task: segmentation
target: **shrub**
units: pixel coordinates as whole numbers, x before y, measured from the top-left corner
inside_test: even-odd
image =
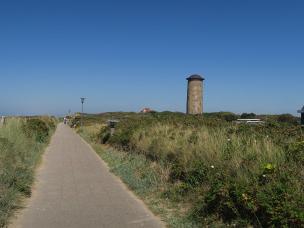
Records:
[[[229,112],[219,112],[215,113],[212,113],[204,114],[210,117],[212,117],[216,118],[230,122],[237,120],[239,117],[240,116],[233,113]]]
[[[99,141],[103,144],[106,144],[109,140],[111,135],[109,129],[107,128],[101,128],[101,129],[97,135],[97,138],[101,140],[96,140]]]
[[[192,214],[193,218],[204,221],[204,218],[215,214],[218,219],[222,219],[226,223],[233,223],[243,227],[245,222],[258,227],[301,227],[304,223],[304,200],[303,183],[300,182],[300,178],[291,170],[282,167],[278,169],[269,172],[269,167],[265,167],[261,172],[261,176],[268,181],[260,181],[260,178],[254,177],[249,181],[250,185],[240,179],[225,175],[221,170],[208,181],[208,191],[206,191],[201,199],[196,202]],[[262,173],[268,173],[267,175]]]
[[[241,116],[242,119],[252,119],[256,118],[256,114],[254,113],[242,113]]]
[[[46,140],[49,135],[49,131],[50,129],[45,122],[39,119],[33,118],[35,119],[29,119],[24,123],[23,128],[23,129],[25,133],[28,137],[33,137],[37,140],[36,141],[41,143],[46,141]]]
[[[283,115],[279,115],[277,118],[278,123],[279,122],[293,124],[293,125],[297,125],[298,123],[298,119],[292,115],[290,114],[281,114]]]
[[[301,182],[301,174],[297,171],[296,167],[292,167],[289,165],[282,165],[274,170],[271,174],[267,175],[267,181],[260,185],[256,193],[256,201],[259,206],[259,211],[257,212],[261,222],[264,226],[287,227],[300,227],[304,225],[304,185],[302,180]]]

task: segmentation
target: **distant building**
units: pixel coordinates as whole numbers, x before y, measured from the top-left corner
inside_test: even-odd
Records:
[[[144,108],[139,112],[142,113],[148,113],[155,112],[155,111],[149,108]]]
[[[247,124],[254,125],[263,124],[266,122],[262,121],[260,120],[262,119],[237,119],[237,121],[234,121],[238,124]]]

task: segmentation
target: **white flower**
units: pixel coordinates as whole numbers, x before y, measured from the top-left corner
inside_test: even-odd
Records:
[[[211,168],[214,169],[214,167],[215,166],[211,165]]]
[[[229,138],[226,140],[231,141],[231,139]]]
[[[266,175],[265,174],[261,176],[263,176],[265,179]]]

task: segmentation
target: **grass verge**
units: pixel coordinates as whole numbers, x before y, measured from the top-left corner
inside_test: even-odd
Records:
[[[21,207],[21,199],[24,197],[31,197],[31,189],[34,179],[34,172],[36,167],[40,160],[42,154],[55,128],[56,121],[54,119],[45,117],[27,119],[23,118],[10,118],[7,120],[5,125],[0,128],[0,227],[5,227],[8,225],[9,219],[15,211]]]
[[[118,173],[127,184],[147,201],[151,198],[161,202],[158,206],[159,210],[164,210],[163,214],[170,213],[185,221],[192,221],[202,227],[234,226],[239,227],[304,227],[304,184],[303,180],[304,150],[304,137],[301,126],[292,123],[265,119],[265,125],[242,125],[212,117],[204,116],[191,116],[178,113],[155,113],[149,114],[111,113],[110,117],[120,120],[116,127],[115,135],[111,136],[108,126],[100,124],[105,122],[110,114],[91,115],[85,118],[85,126],[82,130],[82,134],[91,142],[98,144],[102,143],[117,149],[112,154],[117,150],[122,152],[122,160],[112,170],[125,168]],[[142,181],[149,175],[151,171],[155,180],[148,185],[137,181],[136,177]],[[170,216],[165,219],[170,225],[178,227],[185,226],[182,222],[170,222]],[[135,169],[131,172],[127,172],[125,165]],[[147,188],[147,193],[140,193]]]
[[[129,154],[110,147],[95,143],[90,136],[89,132],[92,131],[92,128],[84,128],[79,131],[80,135],[91,145],[96,152],[108,165],[111,171],[121,179],[135,194],[141,198],[154,214],[158,216],[170,227],[194,227],[200,227],[193,221],[188,216],[183,209],[187,207],[187,205],[179,202],[175,202],[167,198],[165,194],[163,194],[164,190],[171,188],[168,184],[168,173],[165,165],[150,161],[145,156],[137,154]]]

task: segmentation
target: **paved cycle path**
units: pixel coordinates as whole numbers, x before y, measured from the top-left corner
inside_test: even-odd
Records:
[[[10,227],[15,228],[47,228],[51,227],[62,228],[66,228],[71,227],[76,228],[81,227],[85,228],[96,227],[100,228],[105,227],[109,228],[130,227],[162,227],[163,225],[145,206],[142,202],[135,197],[120,181],[118,178],[111,174],[105,164],[91,148],[88,144],[81,139],[73,130],[63,124],[59,124],[49,146],[44,155],[42,164],[37,173],[37,180],[34,188],[32,197],[28,200],[26,207],[19,214]]]

